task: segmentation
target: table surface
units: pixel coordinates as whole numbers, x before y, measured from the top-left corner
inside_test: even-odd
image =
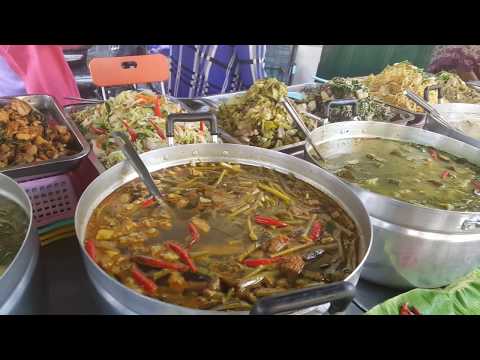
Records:
[[[96,293],[88,277],[83,264],[77,239],[73,237],[55,242],[40,249],[39,265],[45,273],[46,298],[41,310],[41,314],[103,314],[95,301]],[[382,287],[360,279],[357,288],[357,295],[354,301],[368,309],[385,300],[398,294],[398,290]],[[345,313],[350,315],[361,314],[364,312],[353,302]]]

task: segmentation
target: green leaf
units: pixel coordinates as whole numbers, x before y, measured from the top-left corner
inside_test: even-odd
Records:
[[[388,300],[381,304],[376,306],[366,313],[369,315],[398,315],[400,308],[403,304],[407,303],[411,306],[416,306],[422,314],[429,315],[480,315],[480,269],[476,269],[468,275],[456,281],[445,288],[439,289],[415,289]]]

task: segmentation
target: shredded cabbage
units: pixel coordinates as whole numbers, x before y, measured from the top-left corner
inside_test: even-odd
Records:
[[[88,140],[92,143],[93,151],[102,163],[108,168],[125,159],[110,134],[113,131],[124,131],[133,130],[137,138],[133,145],[139,153],[159,148],[167,145],[167,141],[157,132],[157,126],[164,137],[166,134],[166,119],[169,114],[182,112],[182,108],[178,104],[167,100],[164,96],[159,96],[160,115],[156,117],[154,109],[157,95],[150,91],[135,91],[130,90],[122,92],[118,95],[109,99],[104,103],[88,107],[72,114],[72,117]],[[210,140],[210,135],[206,127],[204,131],[199,130],[200,123],[175,123],[175,141],[179,144],[205,143]]]

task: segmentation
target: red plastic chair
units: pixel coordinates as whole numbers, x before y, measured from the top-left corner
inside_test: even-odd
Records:
[[[164,55],[158,54],[153,55],[130,56],[120,57],[114,57],[94,58],[89,64],[89,68],[93,81],[95,85],[101,87],[103,99],[106,100],[105,87],[127,85],[134,85],[156,82],[160,82],[162,94],[165,95],[164,81],[169,80],[169,60]]]

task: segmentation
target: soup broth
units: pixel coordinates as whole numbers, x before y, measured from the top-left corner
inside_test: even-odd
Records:
[[[359,262],[358,247],[359,235],[353,220],[336,202],[314,187],[295,178],[265,168],[225,163],[202,163],[194,165],[190,164],[161,170],[153,174],[156,183],[169,205],[170,212],[150,198],[145,186],[137,179],[116,190],[97,207],[88,223],[85,246],[88,253],[111,276],[139,293],[171,303],[193,308],[217,310],[248,310],[258,298],[294,289],[342,280],[352,272]]]

